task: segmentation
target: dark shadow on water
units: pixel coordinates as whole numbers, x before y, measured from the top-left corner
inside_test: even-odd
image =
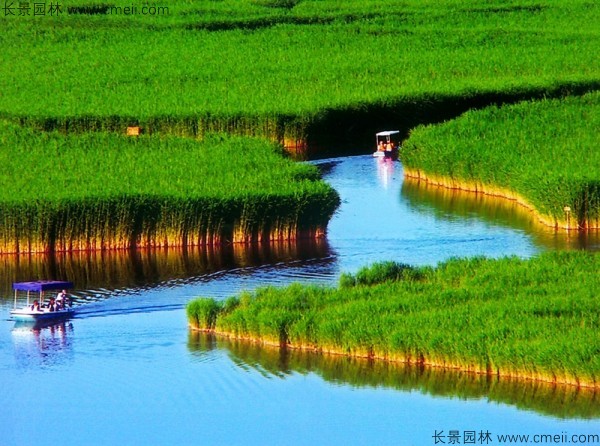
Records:
[[[308,135],[306,157],[310,159],[322,159],[336,156],[366,154],[375,149],[375,133],[384,130],[400,130],[402,139],[407,138],[411,129],[419,125],[440,123],[457,117],[469,110],[480,109],[493,105],[502,105],[513,104],[521,101],[582,95],[600,88],[600,83],[596,80],[568,82],[543,87],[527,86],[501,91],[462,92],[458,95],[446,95],[434,94],[411,98],[388,98],[380,103],[364,103],[324,111],[311,123],[306,131]]]
[[[266,347],[249,342],[231,340],[200,332],[189,330],[188,347],[191,354],[197,356],[210,355],[213,350],[220,349],[226,351],[233,362],[244,370],[252,369],[266,377],[284,379],[294,373],[318,375],[328,382],[362,388],[384,388],[402,391],[418,391],[425,394],[447,398],[478,399],[515,406],[520,409],[560,418],[576,418],[591,419],[600,417],[600,394],[596,391],[522,380],[505,379],[455,371],[368,360]]]
[[[465,221],[471,219],[487,222],[492,225],[499,225],[524,232],[530,236],[535,245],[549,250],[580,249],[595,251],[600,251],[600,231],[580,232],[582,231],[557,232],[540,224],[531,212],[514,201],[490,196],[430,185],[425,182],[411,179],[405,179],[402,185],[401,194],[411,208],[421,213],[433,216],[438,219],[450,221]]]
[[[8,255],[0,256],[0,293],[8,299],[12,294],[12,282],[44,279],[71,280],[76,285],[75,301],[79,292],[113,290],[136,290],[152,288],[169,284],[177,284],[207,280],[226,273],[244,275],[257,268],[268,265],[275,269],[295,268],[304,264],[319,263],[333,263],[334,257],[326,239],[293,242],[252,245],[233,244],[219,248],[204,247],[184,249],[154,249],[131,251],[80,252],[31,255]]]

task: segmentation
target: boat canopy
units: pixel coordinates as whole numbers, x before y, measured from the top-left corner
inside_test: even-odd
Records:
[[[31,291],[40,292],[48,290],[66,289],[73,288],[73,282],[63,281],[41,280],[42,281],[20,282],[15,282],[12,286],[14,291]]]
[[[393,130],[391,131],[384,131],[376,133],[376,136],[390,136],[395,134],[399,134],[400,133],[399,130]]]

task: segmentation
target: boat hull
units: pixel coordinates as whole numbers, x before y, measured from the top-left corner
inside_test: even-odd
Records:
[[[62,319],[72,317],[74,313],[74,310],[70,308],[56,311],[34,311],[27,308],[21,309],[15,309],[10,312],[12,319],[16,320],[27,321],[35,321],[57,319]]]
[[[398,153],[397,149],[392,151],[377,151],[373,153],[373,157],[380,158],[396,160],[398,159]]]

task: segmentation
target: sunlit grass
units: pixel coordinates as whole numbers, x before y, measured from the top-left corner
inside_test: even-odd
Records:
[[[0,192],[0,222],[2,251],[29,250],[29,244],[37,250],[103,247],[126,247],[140,245],[178,245],[279,238],[284,239],[297,238],[304,230],[308,233],[323,231],[339,200],[335,191],[320,180],[316,167],[295,162],[283,156],[280,147],[258,139],[212,136],[201,142],[184,138],[149,136],[134,138],[104,133],[65,136],[57,132],[38,132],[9,123],[0,123],[0,176],[3,186]]]
[[[190,128],[197,124],[199,133],[215,118],[224,122],[241,117],[259,117],[258,122],[274,122],[283,115],[317,120],[324,111],[375,104],[399,104],[475,95],[487,92],[508,94],[533,89],[550,89],[564,84],[598,82],[600,78],[597,49],[600,44],[600,7],[587,1],[561,1],[544,4],[516,1],[494,6],[485,1],[399,2],[304,0],[296,2],[196,0],[172,4],[169,16],[68,15],[46,20],[2,17],[0,64],[3,80],[0,113],[10,116],[53,118],[86,128],[80,117],[130,117],[143,120],[160,119],[164,128],[174,118],[197,117],[183,125]],[[89,2],[69,1],[65,6]]]
[[[391,282],[382,276],[380,284],[348,286],[336,289],[294,284],[285,288],[265,288],[230,299],[217,316],[215,330],[235,336],[249,337],[273,343],[284,342],[296,346],[348,354],[441,365],[494,374],[515,375],[553,381],[597,385],[600,377],[600,299],[595,290],[600,288],[600,256],[583,252],[547,253],[526,261],[514,257],[495,260],[482,258],[449,260],[435,267],[414,268],[415,273]],[[194,304],[187,308],[192,326],[207,328],[195,317]],[[355,276],[374,274],[364,270]]]
[[[581,97],[527,102],[514,105],[469,112],[457,119],[440,125],[425,126],[414,129],[403,147],[402,160],[407,168],[426,174],[444,177],[449,181],[463,182],[467,185],[481,184],[491,190],[495,187],[514,191],[523,197],[550,221],[559,221],[566,225],[565,205],[570,207],[571,226],[598,227],[600,218],[600,139],[600,93],[594,92]]]

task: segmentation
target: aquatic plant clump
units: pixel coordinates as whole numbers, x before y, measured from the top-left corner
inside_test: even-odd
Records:
[[[4,186],[0,192],[0,252],[42,252],[87,249],[102,249],[162,246],[183,246],[276,240],[291,240],[303,237],[317,237],[325,231],[329,219],[339,204],[338,194],[320,179],[316,168],[284,157],[280,148],[268,142],[249,138],[209,137],[202,142],[176,137],[143,136],[134,138],[101,132],[66,136],[56,132],[39,132],[10,123],[0,121],[0,177]]]
[[[285,288],[262,288],[253,293],[245,293],[225,304],[215,301],[211,304],[220,306],[214,327],[199,320],[193,302],[187,309],[191,326],[236,338],[247,338],[276,345],[379,359],[446,367],[499,376],[512,376],[581,386],[600,387],[600,298],[594,290],[600,289],[600,256],[583,252],[545,253],[532,259],[507,258],[497,259],[453,259],[432,267],[413,268],[419,273],[373,285],[359,285],[337,289],[295,284]]]
[[[452,188],[460,188],[512,198],[534,209],[544,223],[553,227],[590,229],[600,227],[600,137],[600,92],[592,92],[580,97],[573,97],[556,100],[529,101],[513,105],[468,112],[455,120],[437,125],[422,126],[414,129],[403,147],[402,159],[408,175]]]

